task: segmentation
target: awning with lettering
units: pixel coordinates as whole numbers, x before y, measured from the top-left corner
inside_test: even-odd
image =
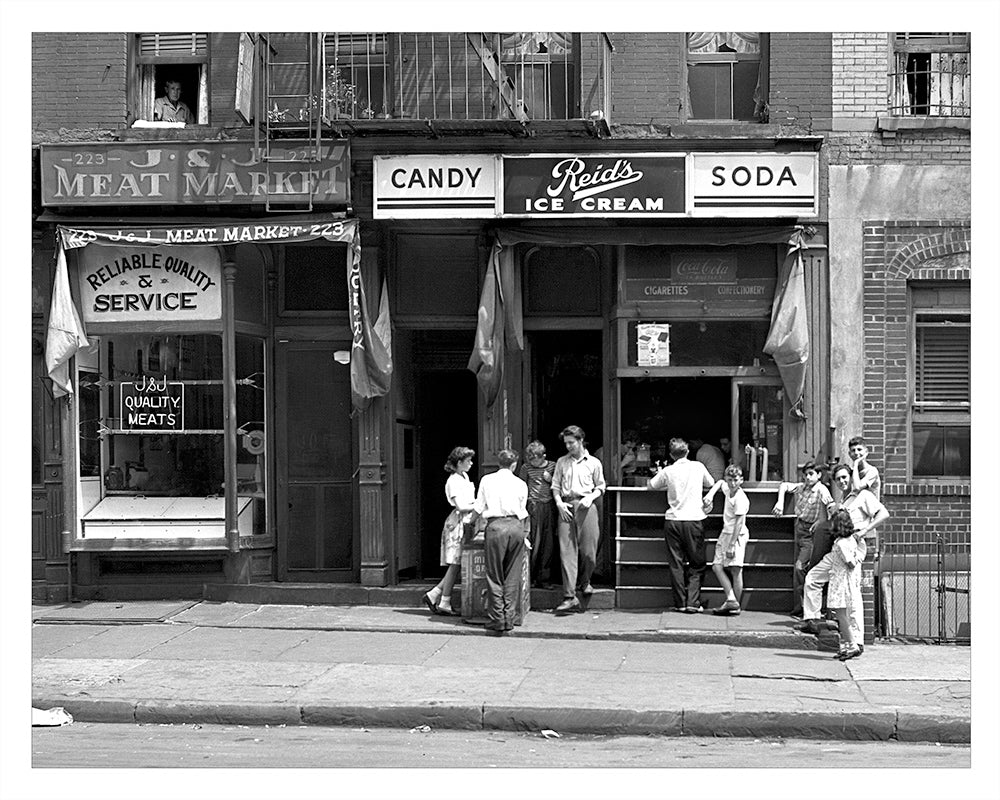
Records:
[[[131,225],[56,225],[59,239],[65,249],[75,249],[91,244],[107,245],[154,246],[175,244],[192,245],[220,245],[246,243],[303,242],[319,239],[348,243],[354,242],[357,234],[357,220],[332,214],[283,216],[279,219],[247,220],[202,223]]]

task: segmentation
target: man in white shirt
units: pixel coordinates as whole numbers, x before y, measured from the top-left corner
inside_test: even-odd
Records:
[[[664,528],[675,610],[687,613],[698,613],[703,609],[700,598],[702,578],[706,567],[703,522],[706,515],[702,505],[703,491],[712,488],[715,482],[703,463],[687,459],[689,451],[688,442],[679,438],[672,438],[669,443],[669,455],[674,461],[648,480],[647,489],[668,491]]]
[[[563,583],[563,601],[553,610],[559,615],[582,611],[582,606],[576,595],[577,583],[582,594],[587,596],[593,593],[591,579],[595,566],[600,534],[598,510],[594,502],[602,496],[606,488],[602,462],[588,452],[584,445],[585,435],[581,427],[570,425],[560,433],[568,453],[557,460],[552,479],[552,493],[559,515],[557,528]]]
[[[526,508],[528,493],[527,484],[512,472],[518,455],[507,448],[497,454],[500,469],[496,472],[482,477],[473,509],[473,519],[480,517],[486,521],[484,550],[486,579],[489,598],[486,631],[488,635],[501,636],[513,629],[517,593],[522,577],[525,542],[529,527],[529,516]]]

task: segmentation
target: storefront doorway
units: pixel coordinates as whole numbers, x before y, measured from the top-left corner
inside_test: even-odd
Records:
[[[588,448],[592,453],[604,444],[603,427],[602,364],[602,332],[598,330],[569,330],[565,331],[532,331],[528,333],[526,361],[531,366],[524,442],[514,444],[519,451],[531,439],[538,439],[546,446],[548,457],[553,460],[565,454],[565,447],[559,436],[560,431],[568,425],[576,425],[584,429]]]
[[[349,367],[334,360],[336,351],[350,351],[350,342],[301,342],[279,341],[276,346],[276,408],[278,580],[313,582],[350,582],[358,580],[359,560],[355,529],[355,502],[352,478],[355,444],[351,411]]]

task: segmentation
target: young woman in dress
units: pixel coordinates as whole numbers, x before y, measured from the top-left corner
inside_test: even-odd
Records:
[[[469,522],[475,499],[475,488],[468,474],[473,462],[474,450],[459,446],[451,451],[444,468],[450,475],[446,482],[445,491],[449,503],[453,508],[443,526],[441,542],[441,565],[447,567],[446,573],[439,583],[423,596],[423,601],[432,613],[444,615],[458,615],[451,605],[451,594],[460,572],[461,546],[465,523]]]

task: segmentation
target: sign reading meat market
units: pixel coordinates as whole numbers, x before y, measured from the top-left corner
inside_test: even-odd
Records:
[[[264,149],[244,141],[104,143],[41,146],[41,197],[44,206],[256,204],[260,203],[300,205],[310,197],[313,203],[348,204],[349,164],[348,142],[339,140],[324,144],[317,150],[304,142],[290,140],[272,144],[265,163]]]
[[[676,217],[685,215],[685,154],[634,154],[504,156],[502,160],[502,217]]]

